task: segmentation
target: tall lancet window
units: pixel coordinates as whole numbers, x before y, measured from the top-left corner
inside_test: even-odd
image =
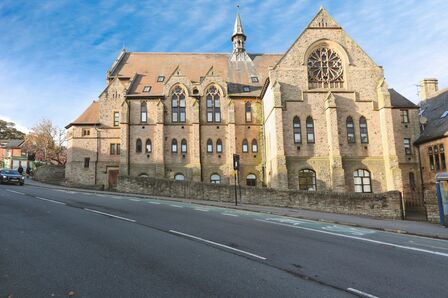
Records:
[[[248,123],[252,122],[252,107],[250,102],[246,102],[245,105],[245,114],[246,122]]]
[[[206,94],[206,98],[207,118],[207,122],[214,122],[218,123],[221,122],[221,96],[219,91],[215,86],[211,86],[207,91]]]
[[[308,57],[307,63],[309,88],[311,89],[322,88],[328,89],[329,88],[343,88],[344,80],[343,62],[337,52],[325,46],[320,46],[311,53]]]
[[[313,119],[311,116],[308,116],[306,120],[306,125],[307,139],[307,143],[311,143],[311,144],[315,143],[314,123]]]
[[[173,91],[171,96],[172,104],[172,122],[177,123],[185,123],[186,121],[186,97],[184,89],[179,86],[176,86]]]
[[[362,144],[366,144],[369,142],[368,139],[368,131],[366,118],[363,116],[361,116],[359,120],[360,136],[361,142]]]
[[[147,123],[147,104],[146,102],[142,102],[141,105],[141,120],[140,118],[141,123]]]

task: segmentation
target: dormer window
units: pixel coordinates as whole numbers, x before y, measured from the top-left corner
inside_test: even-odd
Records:
[[[158,75],[157,82],[164,82],[165,78],[165,76],[161,76],[163,75],[159,76]]]
[[[248,86],[243,86],[243,92],[250,92],[250,87]]]
[[[150,92],[151,88],[151,86],[147,85],[145,87],[144,85],[143,92]]]
[[[252,76],[251,79],[252,83],[258,83],[259,81],[258,77],[256,76]]]

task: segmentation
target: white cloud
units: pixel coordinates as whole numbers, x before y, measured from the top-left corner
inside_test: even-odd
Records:
[[[29,128],[42,118],[50,118],[59,126],[64,126],[78,116],[103,89],[105,72],[114,60],[124,42],[130,51],[144,51],[231,52],[230,36],[233,29],[237,0],[215,1],[196,0],[188,1],[133,1],[105,0],[96,5],[89,2],[67,1],[42,1],[17,1],[0,4],[0,10],[12,12],[0,17],[0,113]],[[426,76],[437,77],[441,87],[448,86],[448,78],[446,52],[448,45],[448,0],[415,1],[321,0],[328,11],[377,63],[383,66],[389,85],[412,100],[417,101],[415,84]],[[291,1],[285,0],[240,0],[242,21],[248,38],[247,47],[250,52],[285,52],[315,15],[321,3],[310,0]]]
[[[0,120],[5,120],[3,121],[11,122],[15,123],[15,128],[20,131],[24,133],[29,133],[30,129],[22,123],[20,119],[20,115],[17,116],[19,117],[14,117],[14,119],[8,116],[0,114]]]

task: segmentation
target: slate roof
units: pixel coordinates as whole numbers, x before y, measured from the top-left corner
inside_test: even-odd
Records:
[[[446,136],[448,136],[448,116],[441,118],[445,111],[448,111],[448,88],[438,92],[432,97],[420,103],[421,116],[426,118],[428,121],[423,131],[414,143],[417,145]]]
[[[392,89],[389,89],[390,96],[392,107],[397,108],[416,109],[420,108],[415,104],[406,98],[395,90],[391,88]]]
[[[230,61],[231,54],[211,53],[157,53],[135,52],[126,52],[118,64],[114,64],[109,74],[110,77],[132,78],[137,73],[137,77],[128,92],[127,96],[131,97],[152,96],[165,96],[164,88],[167,81],[172,75],[178,72],[180,76],[184,76],[192,82],[198,83],[213,70],[213,76],[217,76],[223,79],[227,84],[227,89],[230,96],[241,96],[256,97],[260,96],[263,82],[267,78],[269,66],[272,66],[281,58],[282,54],[249,54],[251,60],[247,61]],[[143,88],[148,85],[151,86],[150,92],[143,92]],[[157,82],[158,76],[165,76],[164,82]],[[244,86],[249,86],[250,92],[244,92]],[[257,77],[259,82],[252,82],[252,77]]]
[[[0,140],[0,147],[5,148],[11,149],[14,148],[20,148],[21,146],[24,142],[24,140],[20,139],[11,139],[9,140]]]
[[[74,121],[65,127],[67,129],[69,128],[73,125],[91,125],[100,124],[99,121],[100,103],[97,101],[93,101],[91,105]]]

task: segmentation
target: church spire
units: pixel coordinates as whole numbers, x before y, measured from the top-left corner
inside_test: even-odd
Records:
[[[232,36],[231,38],[233,46],[232,58],[230,59],[233,61],[245,61],[249,59],[250,61],[250,59],[245,50],[245,46],[246,36],[244,33],[243,27],[241,21],[240,15],[238,10],[236,17]],[[238,7],[239,10],[239,4],[237,7]]]
[[[241,22],[240,15],[238,11],[235,22],[234,27],[232,38],[232,41],[234,37],[238,35],[242,35],[244,37],[244,41],[246,39]]]

